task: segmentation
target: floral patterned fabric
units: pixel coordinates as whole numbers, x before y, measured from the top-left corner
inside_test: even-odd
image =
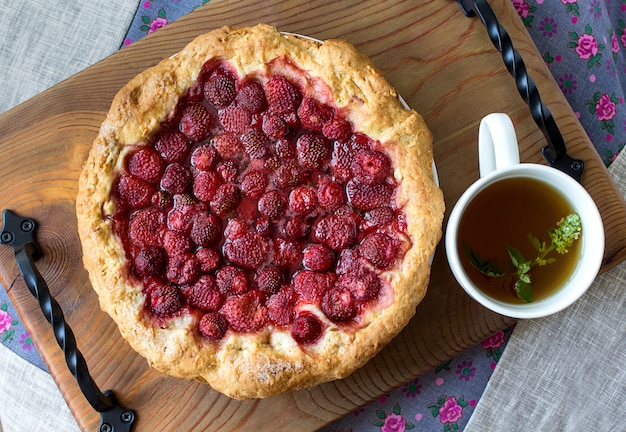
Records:
[[[626,78],[626,0],[511,0],[524,24],[535,42],[547,65],[605,163],[607,167],[623,148],[626,141],[626,112],[622,83]],[[463,429],[483,391],[505,347],[512,329],[508,328],[495,334],[483,342],[329,426],[323,432],[356,431],[400,432],[405,430],[428,431],[459,431]],[[127,46],[207,2],[208,0],[160,0],[139,2],[135,16],[121,47]],[[32,363],[45,370],[45,365],[33,345],[29,335],[4,290],[0,290],[0,341]]]

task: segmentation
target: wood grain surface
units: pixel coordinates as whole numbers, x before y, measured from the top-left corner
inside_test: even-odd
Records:
[[[325,425],[402,384],[512,323],[511,319],[489,312],[470,299],[455,282],[446,261],[442,243],[436,253],[429,292],[408,327],[374,359],[347,379],[259,401],[236,402],[221,395],[203,384],[165,377],[155,371],[122,340],[113,322],[101,311],[82,265],[74,208],[78,174],[115,93],[135,74],[179,50],[197,35],[223,25],[241,26],[267,22],[282,30],[324,39],[342,37],[370,56],[413,109],[423,114],[434,135],[435,160],[449,211],[463,191],[478,177],[476,141],[479,120],[489,112],[509,113],[516,126],[524,162],[544,163],[539,150],[545,143],[480,21],[464,16],[453,0],[368,0],[364,1],[318,0],[253,1],[213,0],[207,5],[0,116],[0,173],[4,186],[0,191],[0,205],[39,221],[37,237],[45,255],[36,264],[62,307],[99,388],[113,390],[123,406],[137,410],[137,431],[269,430],[311,431]],[[603,271],[626,258],[626,205],[514,11],[509,0],[491,0],[491,5],[525,60],[531,74],[564,135],[570,155],[586,162],[583,182],[600,208],[607,236]],[[49,326],[19,275],[10,247],[0,249],[0,281],[7,288],[82,430],[97,431],[99,416],[85,401],[67,367]]]

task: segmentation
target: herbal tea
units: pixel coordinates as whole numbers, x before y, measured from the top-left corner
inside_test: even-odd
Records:
[[[465,271],[474,284],[491,297],[504,302],[519,303],[539,300],[548,296],[563,284],[573,271],[580,256],[580,241],[576,241],[580,230],[580,219],[567,199],[549,184],[530,178],[517,177],[500,180],[480,192],[467,207],[459,223],[459,253]]]

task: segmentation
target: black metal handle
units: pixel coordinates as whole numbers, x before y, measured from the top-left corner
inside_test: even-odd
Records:
[[[537,88],[534,82],[529,75],[521,55],[514,47],[508,32],[498,21],[496,16],[486,0],[457,0],[462,10],[466,16],[478,16],[486,28],[489,38],[501,54],[504,62],[510,74],[514,77],[518,91],[529,107],[533,119],[544,135],[548,145],[542,148],[542,153],[547,162],[553,167],[566,173],[580,182],[584,168],[584,162],[578,159],[574,159],[567,154],[565,143],[561,133],[549,109],[542,101]]]
[[[67,366],[75,378],[82,393],[93,408],[101,414],[100,432],[113,432],[130,431],[135,418],[135,412],[120,407],[111,391],[101,392],[90,375],[85,359],[77,347],[74,334],[66,322],[61,308],[57,301],[52,297],[45,281],[35,266],[34,261],[42,256],[42,252],[35,240],[34,233],[37,225],[33,219],[20,217],[10,210],[3,210],[3,227],[0,237],[0,243],[13,247],[18,268],[31,294],[36,298],[45,317],[52,326],[57,342],[65,354]]]

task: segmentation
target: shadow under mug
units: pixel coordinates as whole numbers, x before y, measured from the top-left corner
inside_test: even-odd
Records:
[[[481,122],[479,132],[479,154],[480,178],[465,191],[454,206],[447,224],[445,239],[446,254],[451,269],[456,279],[462,287],[472,298],[491,310],[500,314],[516,318],[534,318],[546,316],[560,311],[569,306],[582,296],[593,282],[599,271],[604,253],[604,229],[599,211],[590,195],[577,181],[560,171],[544,165],[520,163],[518,146],[513,125],[509,117],[505,114],[496,113],[486,116]],[[459,250],[459,226],[464,213],[468,206],[477,195],[491,185],[502,180],[521,177],[532,179],[544,183],[561,194],[570,204],[574,212],[579,214],[582,224],[582,231],[579,239],[580,245],[580,257],[568,278],[548,296],[529,303],[516,304],[499,300],[485,293],[470,278],[464,268]],[[497,203],[494,203],[494,211],[498,211]]]

